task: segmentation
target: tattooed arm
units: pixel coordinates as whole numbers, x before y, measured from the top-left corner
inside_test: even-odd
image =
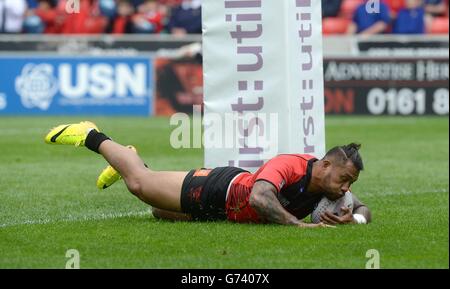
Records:
[[[283,208],[276,196],[277,192],[276,188],[270,183],[265,181],[257,181],[254,185],[250,197],[249,202],[251,207],[255,209],[258,214],[263,218],[268,221],[274,223],[286,225],[293,225],[301,227],[323,227],[327,225],[321,224],[309,224],[305,223],[298,219]]]

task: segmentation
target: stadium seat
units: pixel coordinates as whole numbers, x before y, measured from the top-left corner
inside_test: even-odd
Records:
[[[325,18],[322,23],[323,27],[323,34],[325,35],[340,34],[344,34],[348,31],[347,30],[350,23],[350,20],[348,19],[336,17],[337,18],[331,17],[329,18]]]
[[[433,19],[430,26],[428,30],[428,33],[433,34],[448,34],[449,32],[449,18],[447,17],[437,17]]]
[[[361,0],[344,0],[342,4],[341,9],[340,16],[345,18],[348,19],[352,19],[354,12],[357,8],[357,7],[365,1]]]

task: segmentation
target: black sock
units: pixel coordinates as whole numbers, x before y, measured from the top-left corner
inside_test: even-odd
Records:
[[[98,149],[101,144],[102,143],[107,140],[112,140],[104,134],[93,129],[94,130],[91,130],[86,138],[85,143],[85,145],[88,149],[97,153],[99,153]]]

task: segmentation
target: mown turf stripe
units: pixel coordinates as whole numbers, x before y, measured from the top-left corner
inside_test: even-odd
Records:
[[[92,221],[96,221],[114,219],[122,218],[127,217],[135,217],[148,216],[151,214],[150,211],[140,211],[136,212],[114,213],[101,214],[82,217],[71,217],[59,219],[30,220],[14,223],[6,223],[0,224],[0,228],[5,228],[14,226],[31,225],[36,225],[49,224],[61,222],[69,222]],[[429,190],[421,192],[401,191],[397,192],[387,191],[383,191],[375,193],[365,193],[365,196],[394,196],[424,194],[448,193],[448,190],[444,189],[440,189],[438,190]]]
[[[22,222],[12,223],[8,223],[0,224],[0,228],[5,228],[14,226],[31,225],[36,225],[49,224],[61,222],[72,222],[91,221],[95,221],[115,219],[127,217],[134,217],[149,216],[150,212],[147,210],[145,211],[132,212],[120,213],[112,213],[81,217],[71,217],[60,219],[29,220]]]

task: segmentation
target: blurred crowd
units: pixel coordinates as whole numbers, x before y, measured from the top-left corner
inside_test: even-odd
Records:
[[[201,33],[201,0],[0,0],[0,33],[96,34],[104,33],[123,34],[128,33],[169,34],[180,35]],[[448,0],[380,0],[379,5],[373,0],[322,0],[323,22],[324,34],[379,34],[384,33],[405,34],[448,33]]]
[[[0,33],[38,33],[61,34],[88,34],[111,33],[117,34],[132,33],[145,33],[192,34],[201,33],[201,0],[0,0]]]
[[[448,34],[449,27],[448,20],[448,0],[383,0],[379,1],[359,0],[322,0],[323,28],[324,34],[359,34],[370,35],[387,33],[398,34],[423,34],[427,33],[444,34]]]

